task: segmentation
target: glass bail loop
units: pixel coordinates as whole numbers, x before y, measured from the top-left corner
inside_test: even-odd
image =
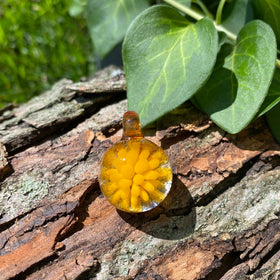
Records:
[[[133,111],[128,111],[124,114],[123,119],[123,133],[122,140],[124,140],[134,138],[143,138],[143,134],[142,134],[140,121],[139,117],[137,113]]]

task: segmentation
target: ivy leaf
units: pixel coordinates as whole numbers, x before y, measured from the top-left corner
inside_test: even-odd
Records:
[[[280,69],[276,67],[272,83],[271,84],[267,95],[260,109],[257,117],[259,117],[267,112],[280,102]]]
[[[264,21],[270,25],[274,31],[279,45],[280,47],[280,1],[278,0],[252,0],[252,4],[257,18],[258,18]]]
[[[96,51],[98,55],[102,58],[106,56],[117,44],[121,42],[126,32],[128,27],[133,19],[141,12],[149,6],[149,2],[146,0],[107,0],[103,2],[99,0],[87,0],[86,15],[88,25],[93,43]]]
[[[233,42],[229,39],[228,39],[227,35],[223,32],[218,32],[218,46],[219,46],[218,50],[220,51],[221,47],[225,44],[227,43],[231,43]]]
[[[236,34],[238,34],[242,27],[245,25],[247,12],[248,0],[234,0],[236,1],[232,1],[227,5],[226,5],[223,11],[222,22],[221,24],[227,29],[231,31]]]
[[[279,130],[280,124],[280,103],[279,103],[269,111],[268,112],[266,115],[267,122],[272,133],[275,138],[278,142],[280,145],[280,128]]]
[[[206,18],[199,21],[195,24],[189,22],[178,12],[174,9],[163,5],[158,5],[150,8],[139,15],[133,22],[128,31],[123,44],[123,55],[124,67],[126,75],[127,85],[128,106],[130,110],[137,111],[140,116],[142,125],[144,126],[170,111],[187,100],[199,89],[209,76],[215,63],[218,46],[218,34],[211,20]]]
[[[270,26],[259,20],[254,20],[243,27],[238,36],[236,46],[232,47],[228,45],[223,47],[219,55],[220,59],[215,68],[212,75],[206,84],[195,96],[196,101],[199,105],[210,117],[214,122],[225,130],[230,133],[237,133],[243,129],[254,118],[265,98],[272,78],[275,67],[276,55],[276,40],[273,31]]]

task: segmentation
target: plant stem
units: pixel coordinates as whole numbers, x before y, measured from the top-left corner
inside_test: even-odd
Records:
[[[222,32],[226,33],[227,37],[233,41],[236,42],[237,38],[237,35],[228,30],[224,27],[222,25],[218,25],[214,23],[215,27],[218,31],[222,31]]]
[[[193,0],[193,2],[197,4],[198,6],[199,4],[199,6],[205,15],[212,19],[213,19],[213,15],[211,13],[207,8],[202,1],[198,0]]]
[[[183,12],[193,18],[197,20],[199,20],[205,17],[201,14],[183,5],[179,3],[175,0],[165,0],[163,1],[169,4]]]
[[[276,67],[280,69],[280,60],[278,59],[276,59]]]
[[[221,24],[222,18],[222,13],[224,5],[226,1],[227,0],[221,0],[219,3],[216,15],[216,24],[219,25]]]
[[[201,14],[179,3],[175,0],[165,0],[163,1],[169,4],[183,12],[189,16],[197,20],[204,18],[204,15]],[[233,33],[228,30],[221,25],[214,24],[217,30],[226,33],[226,34],[232,41],[236,41],[237,36]]]
[[[228,38],[235,42],[237,38],[237,36],[233,33],[228,30],[221,25],[222,17],[222,13],[224,5],[226,1],[227,0],[221,0],[219,3],[216,15],[216,22],[215,26],[218,31],[222,31],[227,34]]]

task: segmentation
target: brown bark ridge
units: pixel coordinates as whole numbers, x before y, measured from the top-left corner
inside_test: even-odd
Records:
[[[172,164],[174,177],[171,192],[162,204],[149,212],[133,215],[116,210],[101,194],[98,183],[99,164],[104,151],[121,138],[121,120],[127,106],[125,97],[126,85],[123,71],[115,67],[109,67],[99,72],[89,80],[75,84],[68,80],[62,80],[54,85],[52,89],[18,107],[10,106],[1,110],[0,115],[0,251],[0,279],[81,279],[139,279],[172,279],[176,280],[215,279],[231,280],[250,279],[280,279],[280,149],[261,117],[237,135],[228,134],[213,124],[208,117],[193,107],[190,103],[186,103],[163,117],[145,130],[146,136],[165,150]]]

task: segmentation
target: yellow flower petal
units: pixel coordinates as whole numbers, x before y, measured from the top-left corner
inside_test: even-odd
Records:
[[[143,173],[149,169],[149,165],[147,160],[145,159],[140,159],[136,162],[135,167],[134,169],[135,173],[141,173],[139,174]]]

